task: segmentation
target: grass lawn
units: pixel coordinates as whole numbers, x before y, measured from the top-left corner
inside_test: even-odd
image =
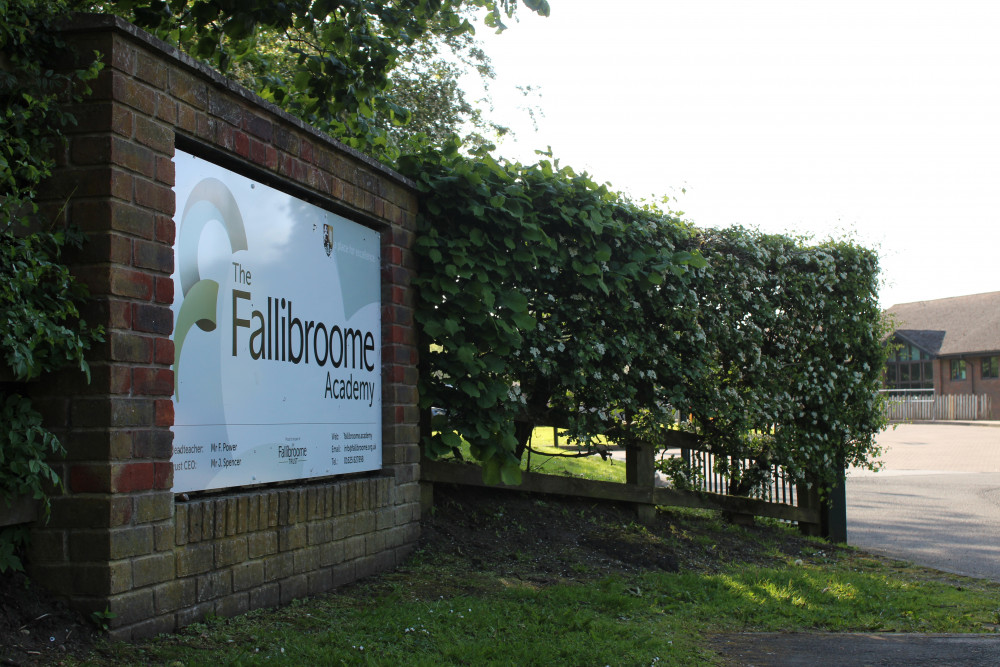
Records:
[[[563,455],[576,453],[577,448],[568,445],[564,430],[559,430],[558,442],[559,446],[555,446],[556,434],[554,427],[539,427],[534,429],[530,443],[532,450],[530,456],[526,454],[521,465],[523,470],[547,474],[581,477],[602,481],[625,482],[625,461],[610,458],[604,460],[598,455],[583,457],[568,457]],[[467,460],[472,460],[468,445],[463,445],[462,450],[463,457]],[[602,447],[610,445],[605,438],[599,437],[597,441]]]
[[[704,665],[719,662],[706,641],[714,633],[738,631],[997,632],[1000,622],[1000,585],[937,572],[804,537],[779,523],[764,522],[752,527],[733,527],[712,512],[661,510],[654,526],[636,526],[627,507],[506,492],[437,488],[435,510],[425,521],[424,537],[416,553],[397,571],[374,577],[325,596],[232,619],[210,619],[176,634],[134,644],[108,644],[89,657],[63,659],[64,664],[263,665]]]

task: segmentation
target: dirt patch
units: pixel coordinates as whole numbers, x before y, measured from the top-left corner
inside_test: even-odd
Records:
[[[734,529],[716,516],[707,518],[687,512],[658,511],[653,525],[637,524],[634,507],[626,504],[445,485],[436,485],[434,510],[423,522],[421,550],[452,562],[463,561],[472,568],[509,576],[576,580],[648,570],[675,571],[713,571],[739,561],[764,565],[776,563],[806,551],[815,551],[815,543],[769,526],[750,526]]]
[[[24,665],[56,663],[67,655],[79,655],[89,650],[95,638],[94,626],[88,623],[78,614],[70,610],[62,603],[19,573],[8,573],[0,576],[0,665]]]

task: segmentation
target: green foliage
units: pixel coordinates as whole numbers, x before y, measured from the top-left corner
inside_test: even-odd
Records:
[[[99,69],[96,64],[71,73],[56,72],[49,68],[54,55],[63,51],[64,45],[55,29],[58,21],[66,15],[69,6],[65,0],[42,1],[38,0],[0,0],[0,98],[3,110],[0,116],[0,194],[3,198],[0,208],[0,231],[6,231],[36,210],[34,201],[37,184],[48,176],[54,163],[53,151],[61,130],[75,121],[62,104],[85,92],[85,86],[74,90],[75,85],[93,78]]]
[[[410,112],[408,118],[392,117],[376,114],[374,119],[388,134],[395,151],[402,147],[418,143],[441,146],[453,135],[461,135],[464,144],[478,148],[512,132],[509,128],[487,118],[489,110],[477,106],[488,99],[470,102],[461,80],[463,74],[475,74],[488,98],[489,85],[496,76],[490,59],[477,43],[473,34],[467,32],[457,36],[436,34],[403,47],[398,64],[390,73],[386,95],[397,106]]]
[[[27,544],[29,536],[27,527],[17,525],[0,528],[0,575],[8,571],[23,571],[23,564],[20,558],[20,553]],[[0,502],[0,508],[5,506]]]
[[[110,621],[117,617],[116,613],[110,611],[107,605],[104,611],[95,611],[91,612],[90,617],[91,622],[100,630],[104,632],[108,631],[110,627]]]
[[[704,476],[700,469],[691,465],[688,460],[680,456],[659,457],[655,462],[656,469],[663,474],[670,482],[673,488],[681,490],[701,490]]]
[[[80,246],[83,236],[74,230],[39,231],[19,236],[12,230],[0,234],[0,328],[0,352],[3,361],[19,380],[35,379],[44,373],[72,365],[89,374],[83,355],[97,335],[80,317],[79,307],[87,293],[61,261],[62,248],[66,246]]]
[[[697,427],[717,454],[781,463],[800,481],[818,483],[822,489],[835,483],[847,465],[867,465],[878,453],[875,436],[885,425],[879,389],[886,356],[883,319],[877,304],[878,261],[875,252],[847,242],[830,241],[811,246],[799,239],[736,228],[704,232],[703,248],[710,265],[700,290],[701,325],[711,333],[712,361],[708,383],[693,387],[691,407]]]
[[[47,515],[48,510],[47,487],[60,485],[60,478],[47,462],[47,456],[64,453],[62,446],[52,433],[44,428],[40,414],[32,408],[30,400],[18,394],[6,394],[0,403],[0,423],[3,427],[0,431],[0,508],[7,507],[19,498],[28,497],[41,501]],[[0,574],[8,569],[21,570],[22,566],[18,553],[27,541],[27,532],[17,526],[0,531]]]
[[[587,177],[546,159],[532,166],[496,161],[485,150],[466,158],[453,143],[444,152],[402,158],[401,168],[417,180],[424,196],[417,250],[424,268],[414,281],[419,295],[416,318],[431,346],[421,378],[422,407],[447,406],[434,435],[424,438],[430,456],[446,454],[465,437],[489,480],[517,467],[526,440],[511,428],[515,421],[566,426],[571,439],[586,443],[599,433],[612,438],[641,410],[662,423],[671,411],[661,396],[672,397],[701,373],[699,365],[686,363],[683,345],[695,349],[694,293],[683,289],[687,309],[663,297],[661,287],[669,275],[672,285],[686,286],[705,262],[693,245],[694,230],[672,217],[638,209]],[[673,349],[663,343],[668,332],[679,332],[684,344]],[[559,422],[545,421],[558,414]]]
[[[59,484],[57,473],[45,462],[45,455],[62,451],[57,439],[44,428],[40,414],[32,408],[30,400],[17,394],[6,395],[0,405],[0,422],[6,426],[0,433],[0,502],[8,503],[20,497],[29,497],[39,500],[45,500],[45,484]]]
[[[873,252],[842,241],[809,246],[800,240],[739,229],[701,231],[656,209],[640,208],[586,177],[547,159],[531,166],[498,161],[484,150],[464,157],[453,143],[442,152],[403,157],[400,168],[419,183],[423,196],[416,251],[421,261],[416,318],[428,342],[421,377],[421,407],[446,407],[423,440],[428,456],[443,456],[464,439],[484,466],[484,479],[494,482],[516,468],[533,425],[567,426],[571,440],[587,444],[599,434],[624,444],[642,441],[662,445],[675,414],[693,417],[694,426],[718,455],[784,465],[794,478],[826,488],[836,483],[846,464],[864,465],[878,452],[873,437],[884,425],[877,391],[884,362],[881,316],[876,304],[877,258]],[[751,470],[739,482],[748,489],[762,481]]]
[[[96,61],[77,71],[56,72],[48,64],[74,61],[59,37],[56,24],[66,17],[69,7],[65,1],[0,0],[0,94],[4,109],[0,118],[0,329],[0,368],[6,368],[16,381],[25,381],[71,366],[88,373],[84,353],[101,335],[100,330],[89,327],[80,317],[79,308],[87,294],[63,264],[62,249],[80,245],[83,236],[74,230],[57,228],[40,218],[36,197],[39,185],[51,174],[62,131],[75,121],[65,107],[88,93],[86,82],[95,78],[100,68]],[[55,436],[45,428],[29,399],[14,390],[0,389],[0,504],[6,504],[23,495],[39,499],[47,516],[46,488],[60,484],[46,457],[64,451]],[[27,531],[15,527],[0,531],[0,571],[22,567],[17,554],[27,538]]]
[[[261,96],[355,148],[391,162],[399,152],[379,118],[405,124],[413,110],[404,107],[388,92],[390,72],[399,64],[402,49],[431,34],[455,36],[474,30],[462,11],[466,9],[485,11],[485,25],[503,30],[502,18],[513,16],[517,0],[453,0],[449,1],[401,0],[391,3],[303,0],[275,3],[265,0],[247,0],[236,5],[228,0],[119,0],[110,4],[92,3],[92,8],[114,11],[225,73],[236,72]],[[528,0],[523,3],[530,10],[545,16],[550,12],[546,0]]]

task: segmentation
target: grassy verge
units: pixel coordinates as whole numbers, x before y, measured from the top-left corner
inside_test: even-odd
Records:
[[[716,575],[650,574],[633,577],[610,577],[585,585],[561,585],[540,589],[522,582],[512,582],[504,589],[418,599],[407,593],[414,583],[398,581],[391,587],[370,585],[270,612],[258,612],[236,619],[195,625],[180,635],[137,646],[114,646],[105,655],[104,664],[319,664],[440,665],[444,664],[593,665],[704,665],[714,659],[700,647],[704,636],[715,631],[821,631],[977,632],[996,619],[997,591],[972,582],[927,581],[922,576],[862,559],[851,559],[835,567],[736,568]],[[408,570],[408,577],[445,577],[449,574],[430,564]],[[479,588],[474,578],[452,582],[456,588]]]
[[[997,632],[1000,622],[1000,585],[941,573],[804,538],[779,524],[735,528],[708,511],[660,511],[656,526],[644,527],[628,522],[627,509],[527,497],[513,493],[454,499],[442,492],[436,514],[428,519],[422,546],[401,569],[321,597],[232,619],[214,619],[147,643],[106,645],[85,664],[246,665],[460,665],[706,665],[720,660],[707,647],[706,638],[713,633],[745,631]],[[677,566],[649,566],[651,554],[670,554]]]
[[[521,464],[523,470],[547,474],[580,477],[602,481],[625,482],[625,464],[623,460],[616,460],[611,458],[603,459],[598,455],[583,457],[569,457],[564,455],[576,453],[576,448],[568,446],[564,430],[559,429],[558,442],[555,428],[549,427],[539,427],[534,430],[530,441],[532,452],[524,457]],[[465,460],[473,460],[468,445],[463,444],[462,453]],[[602,436],[597,441],[601,446],[610,444]]]

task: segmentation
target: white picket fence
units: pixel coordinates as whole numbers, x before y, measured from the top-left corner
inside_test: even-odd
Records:
[[[987,420],[992,418],[990,395],[950,395],[918,394],[909,393],[905,394],[890,392],[886,405],[887,417],[891,421],[976,420]]]

